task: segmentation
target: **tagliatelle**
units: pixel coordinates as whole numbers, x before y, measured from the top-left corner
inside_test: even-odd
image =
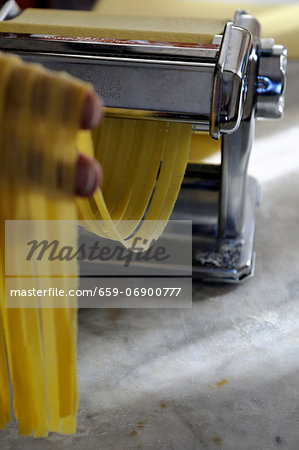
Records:
[[[64,296],[57,309],[55,299],[38,299],[31,308],[26,307],[26,299],[16,298],[13,309],[5,307],[5,263],[4,220],[49,219],[42,226],[54,228],[63,243],[66,230],[50,219],[74,219],[78,216],[73,195],[74,188],[77,133],[83,98],[91,87],[64,74],[55,75],[36,65],[25,65],[19,58],[0,54],[0,179],[1,259],[0,358],[0,427],[4,428],[10,417],[8,366],[13,390],[13,409],[18,422],[20,434],[29,435],[33,432],[35,437],[46,436],[49,431],[74,433],[78,400],[76,378],[76,302]],[[98,189],[93,198],[77,200],[80,215],[88,229],[102,236],[117,240],[127,247],[131,246],[133,232],[142,238],[145,248],[162,233],[173,208],[187,164],[191,133],[191,125],[135,120],[105,119],[101,127],[95,132],[93,141],[90,133],[79,134],[78,145],[82,151],[92,155],[94,145],[96,158],[102,163],[106,179],[102,191]],[[65,290],[76,287],[75,268],[66,263],[60,277],[55,279],[55,285]],[[14,234],[9,250],[14,256],[16,275],[23,273],[20,250],[21,236]],[[39,268],[32,265],[31,281],[40,288],[46,288],[48,281],[39,276]],[[14,275],[15,289],[26,289],[27,280]],[[47,276],[55,274],[55,262],[50,262],[47,269]],[[68,230],[68,237],[75,245],[77,237],[74,231]],[[47,300],[53,308],[43,307]]]
[[[64,297],[58,308],[41,309],[37,300],[34,308],[26,308],[26,299],[17,298],[13,308],[5,308],[5,260],[4,221],[23,219],[50,219],[45,226],[52,227],[58,226],[57,234],[63,242],[63,231],[52,219],[76,219],[77,213],[73,198],[76,153],[75,142],[83,101],[90,86],[75,80],[65,74],[55,75],[35,65],[24,65],[19,58],[0,54],[0,167],[1,171],[0,186],[1,191],[0,204],[1,243],[0,262],[1,277],[0,318],[0,428],[4,428],[10,417],[10,398],[8,380],[8,365],[13,391],[13,407],[20,434],[29,435],[33,432],[35,437],[46,436],[48,431],[65,432],[74,432],[78,399],[76,383],[76,301]],[[21,273],[20,244],[21,236],[14,234],[8,250],[13,254],[15,263],[14,274]],[[63,277],[56,282],[65,288],[76,287],[76,279]],[[13,282],[16,289],[26,288],[26,280],[14,275]],[[32,267],[32,279],[36,286],[42,287],[45,281],[37,276],[36,268]],[[76,244],[77,234],[70,229],[68,238]],[[47,275],[51,276],[54,266],[49,264]],[[73,274],[77,268],[72,266]]]
[[[129,249],[137,235],[130,237],[134,230],[138,228],[137,236],[144,242],[143,249],[147,249],[153,239],[157,239],[161,235],[171,213],[178,194],[188,160],[191,134],[191,125],[126,119],[105,119],[95,142],[95,156],[101,162],[105,175],[105,181],[102,192],[99,189],[91,199],[78,199],[78,205],[81,218],[88,221],[85,225],[89,230],[104,237],[119,241]],[[90,154],[90,144],[81,139],[77,142],[82,151]],[[139,228],[139,223],[146,213],[145,219]],[[99,218],[101,222],[91,221]],[[147,167],[146,177],[144,171]],[[110,157],[114,158],[113,164]]]

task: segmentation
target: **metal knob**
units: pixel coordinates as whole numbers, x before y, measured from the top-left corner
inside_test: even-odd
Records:
[[[256,90],[257,94],[257,104],[256,117],[262,119],[278,119],[283,117],[284,107],[284,98],[286,79],[287,49],[284,46],[275,44],[273,39],[262,39],[259,54],[259,73],[258,73]]]

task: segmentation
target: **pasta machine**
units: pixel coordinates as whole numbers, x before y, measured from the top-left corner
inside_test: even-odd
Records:
[[[254,253],[253,248],[255,221],[255,210],[259,200],[259,186],[256,180],[246,174],[254,135],[255,119],[277,119],[282,117],[284,105],[285,73],[287,53],[283,46],[276,45],[272,39],[261,39],[261,29],[257,20],[246,12],[238,10],[233,20],[226,23],[223,34],[215,35],[212,44],[187,44],[181,43],[80,37],[76,38],[38,34],[0,33],[0,49],[18,54],[26,60],[40,63],[53,70],[65,70],[80,78],[93,83],[96,90],[104,99],[108,115],[192,123],[195,132],[209,133],[213,139],[221,139],[221,165],[189,164],[177,203],[172,218],[192,219],[193,223],[193,275],[206,281],[239,282],[252,275],[254,270]],[[5,20],[20,13],[14,1],[8,1],[0,12],[0,19]]]

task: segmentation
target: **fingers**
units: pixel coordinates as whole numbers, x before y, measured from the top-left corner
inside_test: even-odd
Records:
[[[82,196],[91,196],[97,188],[101,185],[103,177],[102,169],[101,168],[97,161],[80,153],[78,154],[75,187],[75,195]],[[80,125],[82,129],[91,129],[96,127],[99,123],[103,114],[103,105],[97,94],[91,90],[88,93],[84,102]]]
[[[79,153],[78,155],[77,164],[76,178],[75,185],[75,194],[83,197],[92,195],[97,188],[102,184],[103,176],[102,170],[100,166],[97,161],[83,154]]]

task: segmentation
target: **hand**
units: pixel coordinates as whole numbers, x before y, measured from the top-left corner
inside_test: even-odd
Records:
[[[86,197],[92,195],[96,188],[102,184],[103,176],[101,167],[97,161],[79,152],[77,162],[75,190],[75,195]],[[101,100],[95,92],[91,91],[87,94],[84,104],[81,119],[81,129],[91,129],[96,127],[100,122],[103,112],[103,106]]]

